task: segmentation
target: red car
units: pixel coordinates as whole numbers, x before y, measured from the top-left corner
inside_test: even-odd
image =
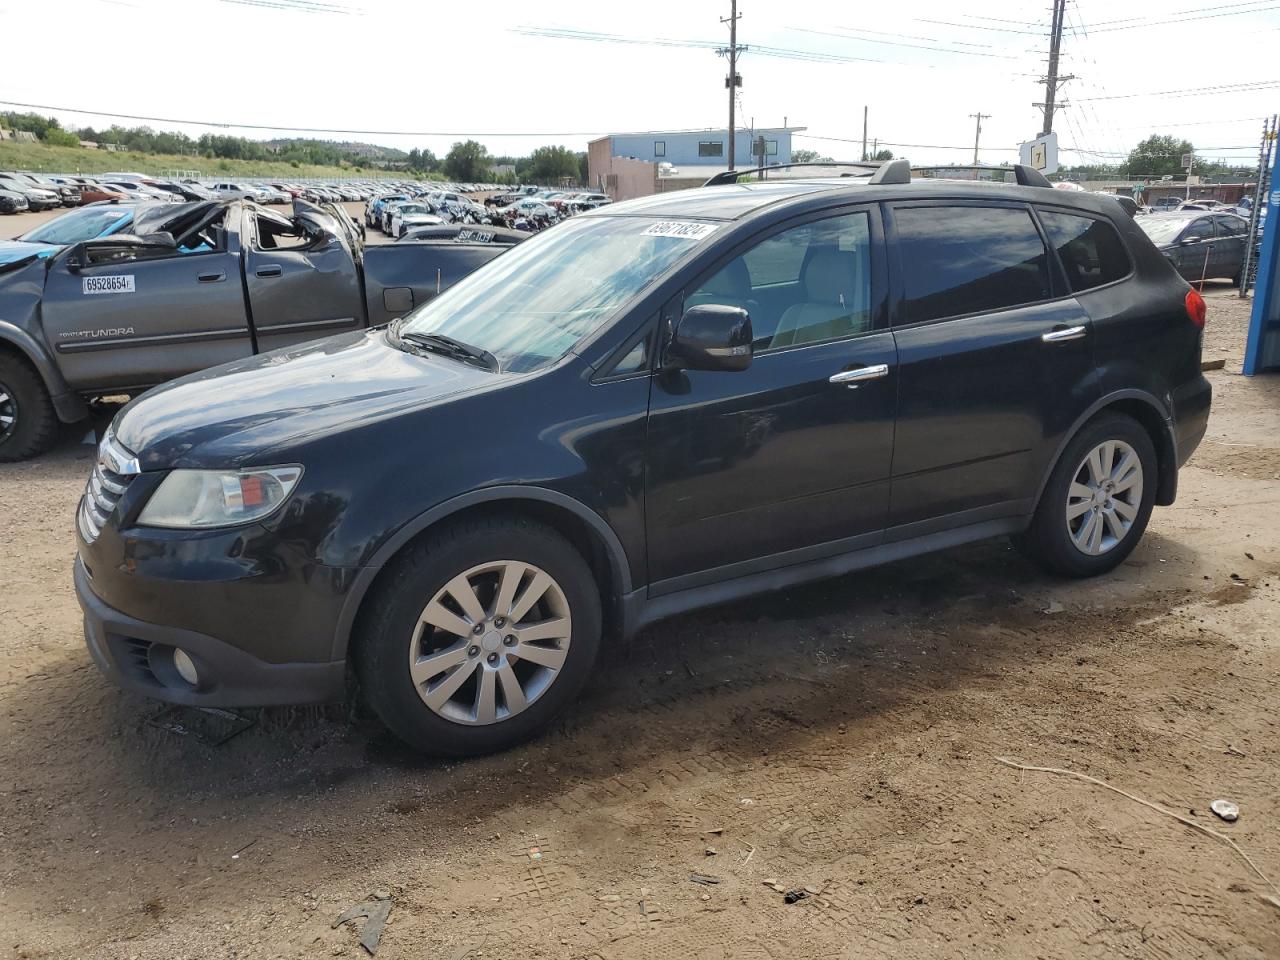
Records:
[[[82,205],[106,200],[131,200],[136,199],[121,189],[98,183],[82,182],[81,187]]]

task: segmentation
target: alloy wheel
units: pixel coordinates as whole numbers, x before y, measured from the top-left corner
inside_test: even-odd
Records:
[[[411,680],[422,702],[438,716],[467,726],[498,723],[524,711],[552,686],[566,661],[572,630],[571,611],[563,589],[550,575],[536,566],[516,560],[498,560],[475,566],[457,575],[436,593],[420,614],[408,649]]]
[[[1121,440],[1107,440],[1094,447],[1081,462],[1070,483],[1065,510],[1065,519],[1070,537],[1076,548],[1087,555],[1096,556],[1109,552],[1125,539],[1139,515],[1143,491],[1143,473],[1140,457],[1131,445]]]
[[[17,428],[18,409],[16,398],[13,391],[4,383],[0,381],[0,441],[7,439]]]

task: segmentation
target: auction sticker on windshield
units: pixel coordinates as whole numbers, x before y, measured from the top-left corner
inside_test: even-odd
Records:
[[[112,275],[110,276],[83,277],[83,295],[96,294],[135,293],[135,275]]]
[[[672,237],[691,240],[701,240],[716,230],[716,224],[681,221],[660,221],[643,231],[643,235],[650,236]]]

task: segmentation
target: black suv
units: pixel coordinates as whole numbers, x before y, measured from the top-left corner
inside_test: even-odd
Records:
[[[1174,502],[1179,471],[1205,432],[1211,391],[1199,368],[1205,304],[1112,199],[1052,190],[1036,172],[1017,167],[1018,186],[916,179],[896,161],[869,177],[724,185],[654,196],[585,213],[517,246],[391,326],[331,338],[214,368],[148,392],[121,411],[104,440],[79,511],[75,580],[94,660],[123,687],[180,704],[229,706],[298,703],[342,697],[348,677],[391,730],[425,752],[466,754],[502,748],[538,732],[584,685],[603,640],[701,606],[1002,534],[1053,573],[1083,577],[1112,570],[1136,546],[1154,505]]]

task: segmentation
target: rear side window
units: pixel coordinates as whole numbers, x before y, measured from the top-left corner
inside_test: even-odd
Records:
[[[1247,232],[1247,222],[1241,219],[1230,216],[1219,216],[1214,218],[1216,224],[1218,229],[1217,232],[1219,236],[1237,236]]]
[[[1040,216],[1051,243],[1056,250],[1066,273],[1072,292],[1081,292],[1121,279],[1129,273],[1130,265],[1127,253],[1113,226],[1106,221],[1084,216],[1040,210]]]
[[[932,206],[895,209],[894,214],[904,282],[906,324],[953,316],[1001,310],[1049,299],[1051,292],[1047,252],[1027,209],[971,206],[959,207]]]

